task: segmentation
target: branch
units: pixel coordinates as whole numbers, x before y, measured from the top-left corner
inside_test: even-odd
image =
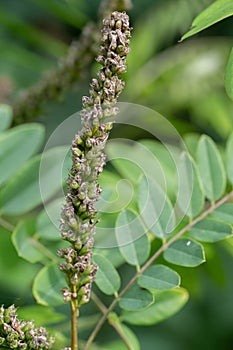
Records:
[[[130,0],[103,0],[100,6],[99,12],[100,22],[98,26],[92,23],[86,25],[83,30],[78,41],[71,44],[66,57],[60,61],[56,69],[45,74],[43,79],[27,90],[23,91],[13,105],[14,119],[13,124],[16,125],[30,121],[36,118],[43,108],[45,103],[55,99],[62,95],[65,90],[70,87],[78,81],[83,71],[93,60],[96,56],[98,52],[99,32],[99,28],[103,18],[107,18],[109,14],[115,10],[127,10],[130,6]]]
[[[58,260],[57,256],[52,253],[47,247],[36,239],[37,238],[31,237],[29,240],[31,244],[39,250],[44,256],[48,258],[52,261],[54,262],[58,262]]]
[[[15,228],[15,226],[11,224],[11,223],[0,217],[0,226],[1,226],[8,230],[9,231],[13,232],[13,231]]]
[[[126,337],[119,325],[118,322],[111,321],[109,320],[110,325],[112,326],[124,342],[126,346],[130,349],[131,349],[127,338]],[[98,297],[95,293],[92,292],[91,297],[91,299],[99,309],[102,313],[103,315],[107,314],[108,310],[107,308]],[[107,318],[109,316],[108,314]]]
[[[222,198],[218,202],[214,203],[205,211],[199,216],[187,225],[168,241],[159,248],[154,254],[143,266],[134,276],[123,289],[122,289],[117,298],[115,298],[108,308],[108,309],[104,311],[103,315],[97,324],[95,328],[89,338],[83,350],[88,350],[100,330],[108,317],[110,313],[114,308],[120,299],[128,290],[134,283],[138,278],[157,258],[173,243],[182,236],[194,226],[205,218],[216,209],[228,201],[233,195],[233,191],[231,191]]]

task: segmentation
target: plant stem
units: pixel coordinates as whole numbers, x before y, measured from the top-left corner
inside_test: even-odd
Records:
[[[61,223],[60,230],[62,239],[70,243],[69,247],[58,249],[58,256],[66,261],[58,265],[59,269],[64,272],[68,286],[62,289],[64,300],[71,303],[72,315],[72,350],[78,350],[77,339],[77,310],[90,300],[91,288],[98,268],[92,259],[96,219],[97,211],[94,204],[99,200],[101,191],[98,178],[104,167],[106,158],[104,150],[113,123],[105,121],[110,115],[115,116],[118,112],[116,105],[119,96],[123,89],[125,84],[121,77],[126,71],[126,58],[130,50],[129,46],[131,34],[128,15],[124,12],[114,11],[109,18],[104,19],[103,23],[100,53],[96,60],[102,65],[96,77],[92,79],[90,86],[90,96],[83,96],[83,107],[81,113],[82,128],[75,136],[71,143],[72,161],[72,166],[69,171],[67,182],[67,189],[66,200],[61,212]]]
[[[7,221],[0,217],[0,226],[1,226],[10,231],[13,231],[15,229],[14,225],[13,225]]]
[[[58,260],[57,256],[50,251],[50,250],[46,248],[44,244],[43,244],[33,237],[32,237],[29,239],[32,245],[37,248],[40,252],[51,260],[55,262],[59,261]]]
[[[97,295],[93,292],[91,294],[91,299],[102,313],[104,314],[107,310],[107,308],[102,302]]]
[[[123,289],[122,289],[117,298],[115,298],[108,308],[109,309],[104,310],[103,315],[97,324],[95,328],[89,338],[83,350],[88,350],[100,330],[108,317],[110,312],[112,311],[120,299],[146,269],[174,242],[188,231],[196,224],[201,221],[205,218],[216,209],[229,200],[233,195],[233,190],[227,194],[221,199],[217,202],[212,204],[209,208],[182,229],[166,243],[161,246],[154,254],[143,266],[134,276]]]
[[[79,312],[77,304],[77,300],[73,299],[71,301],[71,350],[78,350],[78,320]],[[76,293],[76,287],[74,284],[72,287],[72,293]]]
[[[129,350],[131,349],[129,344],[128,340],[117,322],[111,322],[111,325],[115,330],[124,342],[126,346],[127,346]],[[107,312],[108,309],[107,308],[98,297],[95,293],[92,292],[91,297],[92,300],[99,309],[103,314]]]

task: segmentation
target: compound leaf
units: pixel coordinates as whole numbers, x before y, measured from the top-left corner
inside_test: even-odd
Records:
[[[198,145],[197,152],[197,159],[198,167],[203,188],[207,198],[211,201],[215,201],[219,199],[223,193],[225,189],[226,183],[226,178],[224,166],[219,152],[215,144],[212,139],[205,135],[200,138]]]
[[[224,19],[228,17],[233,15],[233,4],[231,0],[220,0],[216,1],[199,14],[194,20],[191,28],[188,32],[184,34],[181,40],[183,40],[196,34],[203,30]]]
[[[141,180],[139,184],[138,195],[138,205],[143,219],[148,229],[157,237],[163,239],[169,236],[170,228],[173,228],[175,223],[175,219],[172,206],[168,197],[166,193],[156,181],[151,178],[144,176]]]
[[[177,272],[166,266],[165,265],[157,264],[158,265],[153,265],[148,268],[138,279],[138,283],[141,287],[149,289],[153,289],[164,290],[174,288],[180,285],[180,277]]]
[[[230,237],[232,234],[232,230],[231,226],[222,222],[210,219],[205,219],[193,226],[189,232],[190,236],[196,239],[204,242],[208,242],[212,243]]]
[[[109,260],[105,257],[99,254],[94,254],[93,257],[94,262],[98,265],[98,270],[96,276],[95,282],[99,289],[104,293],[108,295],[111,295],[115,293],[119,290],[121,283],[120,277],[117,271],[112,264],[110,260]]]
[[[134,212],[130,210],[123,210],[118,216],[116,223],[115,231],[119,249],[122,255],[128,263],[132,265],[139,266],[145,262],[149,255],[150,251],[150,244],[139,216]]]
[[[121,317],[122,320],[130,324],[135,325],[141,325],[145,326],[149,325],[153,325],[169,318],[179,311],[186,303],[188,300],[188,293],[185,289],[181,288],[177,288],[164,291],[157,291],[155,294],[155,301],[152,305],[145,309],[138,311],[124,312]]]
[[[233,225],[233,204],[231,203],[227,203],[225,204],[224,204],[219,207],[212,212],[211,216],[216,219],[220,220],[229,224]]]
[[[44,209],[40,212],[37,218],[36,229],[39,237],[44,239],[47,240],[56,241],[61,239],[60,232],[59,233],[60,220],[60,216],[62,205],[64,202],[64,198],[59,198],[46,205]]]
[[[187,153],[183,153],[180,158],[179,167],[179,172],[182,178],[182,185],[185,190],[179,201],[179,205],[180,207],[186,215],[192,218],[198,215],[203,208],[204,204],[204,197],[203,190],[201,185],[197,168],[193,160]]]
[[[35,219],[31,219],[26,221],[21,221],[16,227],[12,235],[12,241],[17,252],[19,256],[32,263],[35,263],[40,261],[44,259],[44,256],[37,246],[37,242],[36,238],[32,237],[35,235]]]
[[[119,302],[119,306],[123,309],[128,310],[135,310],[142,309],[147,307],[154,301],[154,297],[153,296],[148,290],[140,288],[139,286],[135,285],[127,291],[120,300]]]
[[[7,215],[21,215],[33,209],[44,201],[48,200],[50,198],[57,192],[61,190],[66,176],[62,175],[62,166],[68,169],[66,162],[64,166],[63,163],[67,149],[66,147],[56,147],[44,153],[41,160],[41,156],[36,156],[26,163],[26,164],[16,176],[10,180],[0,192],[0,201],[1,213]],[[40,171],[42,158],[44,164],[42,173]]]
[[[1,163],[0,172],[0,184],[4,183],[7,179],[17,172],[26,161],[35,153],[41,145],[44,138],[44,127],[39,124],[35,124],[31,123],[13,128],[0,134],[0,165]]]
[[[119,322],[117,324],[119,331],[120,329],[121,335],[123,338],[126,345],[127,343],[127,349],[130,350],[140,350],[140,345],[136,336],[132,331],[131,329],[130,329],[125,325]],[[122,350],[126,349],[124,344],[124,346],[122,349]],[[111,350],[111,348],[108,348],[108,350]],[[119,350],[119,347],[116,348]]]
[[[58,268],[57,263],[51,263],[41,269],[37,275],[34,280],[32,291],[37,303],[47,306],[56,306],[64,303],[61,291],[66,285],[64,275]]]
[[[170,245],[164,253],[164,258],[169,262],[178,265],[189,267],[193,267],[197,266],[201,264],[205,261],[204,250],[200,243],[195,242],[192,240],[185,238],[181,238]]]

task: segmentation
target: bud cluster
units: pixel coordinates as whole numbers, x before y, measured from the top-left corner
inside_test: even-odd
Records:
[[[0,347],[4,347],[12,349],[32,350],[32,349],[36,350],[51,349],[54,339],[48,336],[46,329],[42,327],[36,328],[32,321],[27,321],[17,319],[16,309],[14,305],[9,306],[11,307],[6,308],[2,305],[0,308]]]
[[[82,128],[75,137],[72,143],[72,167],[70,170],[68,178],[68,189],[66,197],[66,202],[61,215],[61,232],[63,239],[71,243],[68,248],[59,250],[58,255],[65,259],[65,263],[60,265],[60,269],[65,273],[68,284],[68,288],[63,289],[64,301],[77,300],[77,307],[89,301],[91,284],[94,280],[97,271],[97,267],[92,261],[93,236],[95,233],[96,217],[97,213],[94,207],[95,202],[99,199],[101,191],[100,187],[97,181],[99,175],[102,171],[105,164],[106,157],[103,151],[113,124],[105,119],[118,113],[116,106],[117,100],[124,87],[124,83],[120,76],[121,74],[126,72],[126,57],[129,52],[129,45],[130,35],[129,18],[125,12],[113,12],[110,19],[103,20],[102,39],[101,49],[97,61],[103,66],[97,74],[97,78],[92,80],[89,91],[90,97],[83,96],[83,108],[81,112]]]

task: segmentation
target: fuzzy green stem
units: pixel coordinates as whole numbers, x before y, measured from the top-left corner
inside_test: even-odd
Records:
[[[71,305],[71,350],[78,350],[78,321],[79,311],[78,309],[76,300],[74,300],[72,299],[70,303]],[[74,284],[72,287],[72,293],[76,293],[76,287]]]
[[[115,298],[108,308],[108,309],[104,311],[102,318],[100,319],[92,333],[89,338],[83,350],[88,350],[93,342],[95,338],[105,322],[109,315],[109,314],[114,308],[120,299],[129,289],[144,271],[165,251],[168,247],[192,228],[196,224],[204,219],[216,209],[222,205],[230,200],[233,196],[233,190],[227,194],[221,199],[213,204],[205,211],[195,219],[187,225],[168,241],[159,248],[155,253],[143,266],[134,276],[128,283],[121,291],[118,296],[118,298]]]

